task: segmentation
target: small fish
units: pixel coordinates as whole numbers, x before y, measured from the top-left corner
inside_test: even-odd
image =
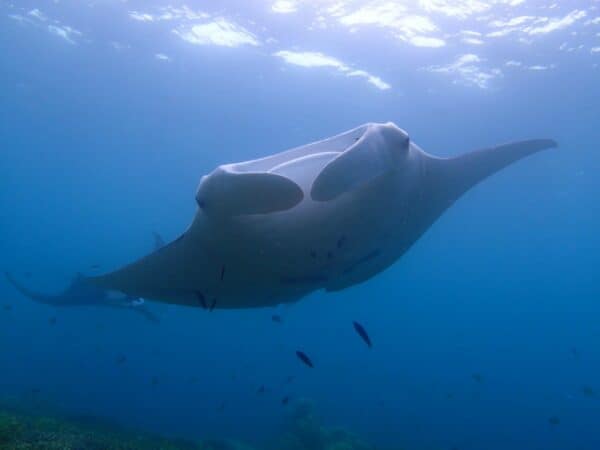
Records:
[[[220,278],[221,281],[225,280],[224,279],[225,271],[225,265],[223,265],[221,269]]]
[[[120,365],[124,364],[127,360],[126,356],[122,354],[121,354],[117,356],[115,362]]]
[[[576,349],[578,348],[572,347],[571,350],[572,355],[576,358],[579,358],[579,351]]]
[[[224,410],[226,404],[224,401],[220,403],[217,407],[217,412],[218,410],[220,412]]]
[[[293,376],[289,376],[287,377],[286,378],[285,383],[288,384],[292,382],[296,378]]]
[[[587,385],[582,388],[582,391],[585,397],[594,397],[595,395],[594,389],[591,386]]]
[[[48,322],[49,322],[50,325],[54,325],[58,322],[57,321],[56,317],[51,317]]]
[[[354,328],[355,330],[364,341],[370,349],[372,346],[372,344],[370,339],[366,331],[363,326],[359,323],[355,321],[353,322]]]
[[[157,377],[156,375],[151,378],[151,383],[154,387],[155,386],[159,384],[159,380],[158,375]]]
[[[483,381],[483,377],[482,375],[478,373],[474,373],[473,375],[472,373],[472,379],[477,382],[480,383],[484,382]]]
[[[311,368],[315,367],[314,366],[312,362],[308,356],[303,352],[299,350],[296,352],[297,357],[306,365]]]
[[[282,319],[280,315],[274,314],[271,318],[272,321],[278,323],[282,323]]]
[[[264,385],[262,385],[258,388],[257,393],[258,394],[264,394],[266,390],[265,389]]]
[[[99,269],[100,267],[100,265],[98,264],[93,264],[89,267],[92,269]]]
[[[41,389],[39,388],[32,388],[31,391],[32,394],[36,395],[40,393],[41,391]]]
[[[286,405],[288,404],[290,399],[289,400],[289,396],[285,396],[281,401],[282,405]]]
[[[557,416],[553,416],[549,418],[548,421],[551,426],[556,426],[560,424],[560,420]]]

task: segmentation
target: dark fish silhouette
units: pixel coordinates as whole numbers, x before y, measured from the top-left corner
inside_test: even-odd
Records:
[[[359,323],[355,321],[354,320],[353,325],[355,330],[367,345],[370,349],[372,346],[372,344],[370,339],[366,331],[363,326]]]
[[[124,364],[127,360],[126,356],[122,354],[121,354],[116,357],[115,362],[120,365]]]
[[[271,321],[278,323],[282,323],[282,319],[280,315],[274,314],[276,315],[272,315],[271,319],[273,320]]]
[[[221,412],[222,411],[223,411],[225,407],[225,403],[224,401],[220,403],[217,407],[217,411]]]
[[[582,391],[585,397],[594,397],[595,395],[594,389],[591,386],[587,385],[582,388]]]
[[[51,317],[48,322],[49,322],[50,325],[54,325],[58,322],[57,321],[56,317]]]
[[[223,265],[221,269],[220,278],[221,282],[222,281],[224,280],[225,272],[225,265]]]
[[[572,347],[571,350],[572,355],[576,358],[579,358],[579,352],[576,347]]]
[[[258,394],[264,394],[266,390],[265,389],[264,385],[262,385],[258,388],[257,393]]]
[[[153,376],[151,380],[151,384],[154,386],[158,385],[159,381],[159,380],[158,376]]]
[[[285,396],[281,401],[282,405],[287,405],[289,402],[289,396]]]
[[[480,383],[484,382],[483,381],[483,377],[482,375],[478,373],[474,373],[473,375],[472,373],[472,379],[477,382]]]
[[[292,376],[288,376],[285,381],[285,383],[291,383],[294,379],[296,377]]]
[[[548,419],[549,424],[553,426],[556,426],[560,424],[560,420],[557,416],[553,416]]]
[[[296,353],[297,357],[306,365],[311,368],[315,367],[314,366],[312,362],[308,356],[303,352],[298,350]]]

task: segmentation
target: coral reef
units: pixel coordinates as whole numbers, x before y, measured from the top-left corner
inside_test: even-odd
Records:
[[[114,427],[105,423],[86,423],[86,419],[82,421],[45,417],[35,417],[14,411],[0,411],[0,447],[4,450],[44,449],[77,450],[81,449],[92,450],[144,450],[148,449],[175,450],[189,450],[194,449],[205,450],[205,446],[183,441],[173,441],[145,434],[125,431],[118,426]]]
[[[297,401],[290,416],[287,430],[276,448],[288,450],[372,450],[372,446],[368,445],[346,430],[340,429],[323,427],[320,422],[315,416],[313,403],[306,399],[302,399]]]
[[[43,416],[34,416],[16,408],[0,405],[0,448],[4,450],[33,450],[37,449],[86,450],[237,450],[257,450],[247,444],[228,439],[196,442],[168,439],[141,432],[129,430],[109,420],[90,416],[74,416],[60,417],[50,414]],[[312,403],[307,400],[298,400],[291,409],[283,435],[267,447],[274,450],[372,450],[373,447],[362,442],[356,437],[343,429],[331,429],[323,427],[315,415]]]

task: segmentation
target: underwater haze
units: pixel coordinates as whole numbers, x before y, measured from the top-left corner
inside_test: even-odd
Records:
[[[0,413],[104,423],[210,449],[346,450],[350,449],[547,450],[600,448],[600,240],[600,1],[474,0],[321,0],[193,1],[119,0],[55,1],[0,0],[0,270],[10,275],[0,279]],[[441,158],[522,139],[554,138],[559,146],[519,161],[478,184],[449,208],[395,264],[363,283],[335,292],[316,291],[294,303],[262,308],[222,309],[182,306],[145,299],[143,305],[109,308],[96,304],[57,307],[35,301],[14,286],[46,294],[61,294],[77,275],[102,275],[150,253],[157,243],[173,241],[187,229],[199,207],[195,197],[200,178],[223,164],[255,159],[341,133],[368,122],[396,123],[425,151]],[[16,448],[16,434],[0,424],[0,448]]]

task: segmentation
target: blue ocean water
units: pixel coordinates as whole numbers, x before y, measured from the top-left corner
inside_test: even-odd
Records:
[[[348,429],[379,449],[600,449],[600,325],[600,237],[599,179],[600,103],[600,3],[594,1],[549,2],[510,0],[335,1],[177,2],[137,1],[0,1],[0,267],[37,292],[61,292],[78,271],[90,276],[117,268],[151,251],[155,231],[171,242],[186,229],[197,208],[194,196],[200,178],[220,164],[256,158],[339,133],[364,123],[393,121],[427,152],[444,157],[517,139],[544,137],[556,139],[560,146],[521,161],[479,184],[451,207],[395,265],[363,284],[335,293],[315,293],[292,305],[273,308],[214,311],[150,302],[146,306],[161,319],[157,326],[131,311],[114,311],[95,307],[55,308],[30,301],[2,279],[0,294],[0,397],[15,399],[34,410],[57,409],[115,419],[126,426],[189,439],[230,438],[253,443],[257,448],[282,432],[289,409],[280,400],[310,399],[323,425]],[[353,330],[352,321],[363,323],[375,345],[369,350]],[[302,348],[316,364],[306,369],[295,356]],[[282,316],[281,325],[270,320],[273,313]]]

